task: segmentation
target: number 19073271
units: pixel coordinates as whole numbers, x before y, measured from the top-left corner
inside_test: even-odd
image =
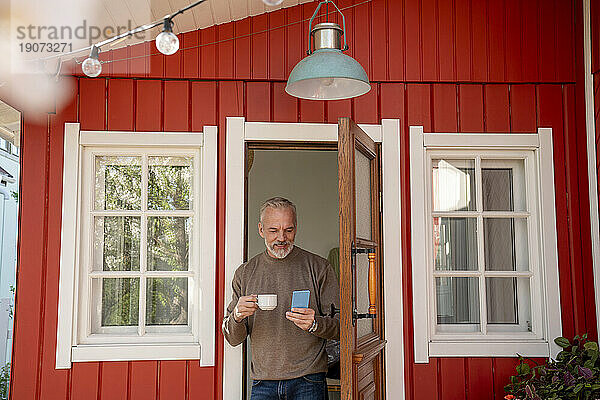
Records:
[[[34,52],[34,53],[43,52],[47,52],[56,53],[61,52],[72,51],[72,43],[62,42],[36,42],[32,43],[29,42],[25,43],[19,43],[19,47],[21,52],[29,53]]]

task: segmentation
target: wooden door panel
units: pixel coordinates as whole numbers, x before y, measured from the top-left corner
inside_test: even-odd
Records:
[[[341,299],[340,322],[340,335],[341,399],[346,400],[354,400],[375,398],[382,399],[384,373],[380,360],[385,348],[383,321],[381,277],[381,232],[380,149],[367,134],[348,118],[340,118],[338,128],[338,158],[340,233],[340,295]]]

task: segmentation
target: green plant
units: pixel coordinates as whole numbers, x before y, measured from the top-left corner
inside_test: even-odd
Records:
[[[5,364],[1,369],[0,367],[0,399],[4,400],[9,398],[8,397],[9,386],[10,374],[10,363]]]
[[[581,336],[575,336],[572,341],[562,337],[555,338],[555,343],[563,349],[557,356],[556,360],[550,359],[547,363],[539,364],[533,360],[519,356],[520,362],[516,367],[517,374],[510,377],[511,383],[505,386],[505,391],[510,394],[505,398],[512,398],[524,400],[591,400],[600,398],[600,357],[598,343],[588,340],[587,333]]]

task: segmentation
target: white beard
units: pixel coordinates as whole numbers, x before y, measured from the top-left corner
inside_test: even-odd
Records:
[[[292,241],[287,241],[288,246],[286,248],[280,249],[275,248],[274,244],[284,244],[281,242],[273,242],[273,245],[269,245],[265,237],[265,245],[269,251],[272,255],[279,259],[283,259],[284,258],[290,254],[294,247],[294,242]]]

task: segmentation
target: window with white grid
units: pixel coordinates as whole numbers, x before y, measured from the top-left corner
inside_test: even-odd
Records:
[[[551,145],[551,130],[542,130],[537,134],[493,134],[424,134],[421,127],[411,127],[411,199],[415,349],[416,362],[427,362],[429,356],[513,356],[517,353],[545,357],[551,353],[553,335],[560,335],[560,316],[557,266],[553,168]]]
[[[129,132],[79,131],[79,124],[67,123],[65,127],[60,272],[56,368],[70,368],[72,362],[136,360],[199,359],[201,365],[214,365],[215,322],[216,196],[217,127],[205,127],[205,132]]]

